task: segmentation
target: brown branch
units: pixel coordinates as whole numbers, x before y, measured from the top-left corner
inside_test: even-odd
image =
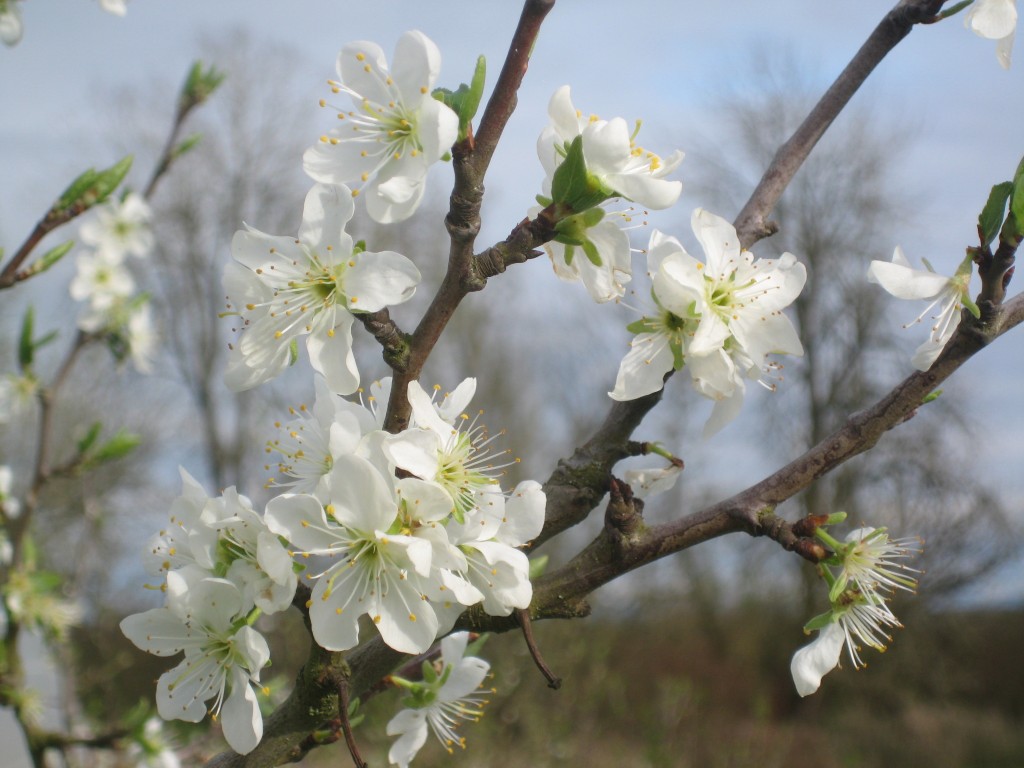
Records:
[[[524,261],[535,255],[532,250],[552,237],[545,222],[519,224],[505,241],[474,259],[473,248],[480,226],[480,212],[484,191],[483,181],[493,152],[516,105],[516,94],[527,69],[529,57],[543,21],[555,0],[526,0],[523,11],[497,82],[481,118],[479,130],[452,148],[455,181],[445,222],[450,238],[448,268],[437,293],[410,339],[406,367],[395,370],[385,429],[398,432],[407,426],[410,414],[407,393],[408,384],[418,378],[426,361],[462,299],[470,292],[483,289],[488,277],[503,271],[506,265]]]
[[[902,0],[884,17],[833,84],[822,97],[790,139],[780,147],[766,172],[736,219],[735,224],[742,247],[749,248],[754,242],[777,232],[777,225],[767,219],[778,200],[814,147],[866,79],[882,60],[916,25],[934,16],[945,0]]]

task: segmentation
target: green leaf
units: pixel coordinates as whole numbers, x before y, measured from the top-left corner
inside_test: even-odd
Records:
[[[90,458],[92,462],[101,463],[122,458],[127,455],[139,445],[141,441],[140,437],[120,429],[114,436],[100,446]]]
[[[101,431],[102,427],[101,422],[97,421],[92,424],[87,432],[77,444],[77,450],[80,456],[85,454],[95,443]]]
[[[993,186],[987,201],[979,217],[978,223],[983,245],[988,245],[996,236],[1003,221],[1007,201],[1014,190],[1014,183],[1008,181]]]
[[[121,183],[132,166],[133,156],[128,155],[106,170],[99,173],[97,177],[94,190],[95,198],[89,205],[104,201]]]
[[[556,170],[552,179],[552,198],[555,203],[568,203],[571,198],[578,195],[579,191],[586,189],[587,174],[582,145],[582,136],[578,136],[568,145],[565,159]],[[576,211],[582,210],[572,207]]]
[[[75,246],[75,240],[69,240],[49,250],[41,257],[34,262],[30,270],[34,275],[45,271],[54,265],[62,258]]]
[[[53,207],[52,211],[63,211],[73,206],[85,193],[89,189],[94,185],[98,175],[95,169],[89,168],[81,174],[67,187]]]
[[[1024,158],[1022,158],[1014,174],[1013,187],[1013,192],[1010,199],[1010,212],[1015,220],[1016,225],[1014,235],[1014,241],[1018,243],[1024,232]]]
[[[481,102],[486,76],[486,60],[483,55],[479,55],[476,64],[473,76],[466,95],[463,100],[458,112],[460,119],[460,129],[464,126],[468,125],[475,115]]]
[[[174,149],[172,153],[173,158],[177,158],[185,154],[190,151],[201,142],[203,134],[195,133],[182,140]]]
[[[24,372],[32,368],[34,360],[34,355],[35,347],[33,343],[34,325],[34,307],[29,305],[24,315],[19,337],[18,354],[18,361],[20,370]]]

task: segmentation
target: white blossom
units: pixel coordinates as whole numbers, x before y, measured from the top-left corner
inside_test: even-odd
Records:
[[[325,506],[311,495],[285,494],[271,500],[266,509],[266,522],[272,531],[287,538],[302,557],[325,556],[333,560],[321,573],[309,573],[309,578],[317,580],[312,593],[309,612],[314,636],[319,644],[329,650],[348,650],[358,642],[360,616],[369,615],[387,645],[404,653],[423,653],[435,639],[439,622],[430,603],[424,599],[426,579],[431,576],[432,543],[393,527],[398,520],[399,500],[392,485],[367,459],[347,454],[334,462],[329,483],[330,499]],[[439,521],[449,514],[450,503],[445,495],[419,505],[415,511],[418,525]]]
[[[207,715],[207,701],[214,699],[209,711],[222,722],[225,739],[236,752],[246,754],[254,749],[262,738],[263,722],[252,685],[259,685],[260,670],[269,662],[269,651],[265,638],[245,623],[243,595],[230,580],[208,577],[200,570],[192,567],[167,573],[167,606],[126,617],[119,625],[125,636],[141,649],[159,656],[171,656],[184,651],[184,660],[159,678],[156,695],[159,715],[163,718],[199,722]]]
[[[389,763],[406,768],[425,743],[429,729],[449,753],[453,753],[455,746],[465,748],[466,741],[456,730],[463,721],[477,722],[483,713],[483,706],[487,703],[480,691],[481,687],[489,672],[490,666],[484,659],[465,656],[469,633],[461,632],[450,635],[441,641],[441,655],[434,666],[432,679],[414,683],[391,677],[393,682],[409,690],[409,694],[404,701],[407,707],[396,714],[387,725],[387,735],[399,737],[390,748],[388,755]]]
[[[236,232],[232,242],[232,260],[225,269],[224,282],[230,313],[242,318],[241,338],[233,347],[225,379],[229,387],[236,391],[252,388],[278,375],[290,363],[292,342],[304,335],[312,367],[324,376],[332,392],[349,395],[358,388],[359,378],[352,347],[353,312],[373,312],[410,299],[420,279],[420,273],[406,257],[390,251],[374,253],[357,249],[345,228],[355,209],[348,188],[317,183],[307,195],[298,238],[268,235],[250,228]]]
[[[896,246],[891,262],[876,260],[871,262],[868,272],[869,281],[880,284],[886,291],[898,298],[910,300],[929,300],[930,302],[916,319],[904,325],[904,329],[922,321],[926,314],[937,306],[938,313],[933,315],[929,338],[917,348],[911,363],[919,370],[928,370],[935,361],[955,331],[961,319],[961,309],[965,307],[978,318],[981,313],[970,297],[969,288],[973,263],[969,254],[961,263],[953,276],[948,278],[936,273],[926,261],[927,270],[915,269],[911,267],[901,248]]]
[[[666,373],[688,367],[694,389],[717,403],[703,434],[711,436],[738,414],[748,379],[758,380],[778,367],[766,359],[770,353],[801,355],[803,350],[793,325],[781,311],[798,296],[806,280],[806,269],[788,252],[778,259],[755,259],[749,251],[741,250],[734,227],[723,219],[698,207],[692,215],[692,227],[705,252],[705,263],[690,256],[676,239],[654,231],[648,250],[648,263],[653,282],[652,293],[658,312],[629,326],[637,334],[619,368],[615,386],[609,394],[615,400],[630,400],[661,390]]]
[[[428,168],[448,151],[457,138],[459,118],[450,108],[432,97],[432,91],[440,71],[441,55],[436,45],[420,31],[408,31],[399,38],[390,70],[382,49],[373,42],[359,41],[345,45],[337,60],[338,81],[329,81],[334,93],[344,93],[351,97],[355,108],[349,112],[335,106],[340,123],[304,153],[304,169],[314,180],[334,184],[358,184],[353,194],[365,194],[367,212],[378,223],[400,222],[412,215],[422,200]]]
[[[635,143],[640,124],[631,134],[624,119],[601,120],[596,116],[585,117],[571,102],[569,86],[563,86],[554,93],[549,103],[550,125],[542,131],[537,144],[538,154],[545,172],[542,188],[544,197],[550,196],[554,174],[565,158],[570,144],[580,136],[587,172],[606,192],[610,198],[622,197],[653,209],[667,208],[676,202],[682,190],[681,182],[664,179],[683,161],[684,154],[677,150],[665,160]],[[575,236],[563,236],[545,246],[558,277],[566,281],[581,280],[595,302],[604,302],[621,297],[632,277],[631,252],[627,230],[632,228],[636,212],[633,208],[617,209],[613,199],[601,203],[601,215],[588,217],[577,216],[572,228],[577,230]],[[541,209],[536,208],[530,214],[535,216]],[[576,244],[564,240],[579,240]]]
[[[996,54],[1000,64],[1005,70],[1010,67],[1017,20],[1016,0],[976,0],[965,17],[965,25],[979,36],[997,41]]]
[[[122,202],[113,197],[96,209],[95,218],[82,224],[79,231],[82,241],[105,255],[110,261],[121,261],[127,254],[139,257],[147,256],[153,248],[155,240],[150,224],[152,217],[151,209],[142,197],[135,193],[129,193]]]

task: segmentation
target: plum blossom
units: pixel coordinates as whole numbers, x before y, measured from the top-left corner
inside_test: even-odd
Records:
[[[69,285],[69,293],[75,301],[88,301],[91,308],[97,312],[107,312],[118,302],[130,297],[135,291],[136,286],[129,271],[123,264],[120,256],[111,256],[109,251],[101,250],[94,253],[84,253],[76,256],[76,274]]]
[[[335,184],[358,184],[352,195],[365,194],[367,210],[371,218],[380,223],[400,222],[412,215],[422,200],[428,168],[450,149],[458,135],[458,116],[447,106],[431,97],[440,70],[441,58],[439,49],[425,34],[415,30],[404,33],[398,40],[390,70],[382,49],[373,42],[359,41],[345,45],[337,59],[338,81],[329,81],[333,92],[351,96],[355,109],[348,111],[335,107],[340,124],[320,138],[319,142],[307,150],[303,159],[306,173],[316,181]]]
[[[717,404],[704,430],[705,437],[714,434],[739,413],[747,379],[760,380],[779,366],[766,360],[770,353],[801,355],[803,348],[792,324],[781,311],[796,299],[806,282],[806,269],[789,252],[776,259],[755,259],[750,252],[741,249],[734,227],[723,219],[699,208],[693,212],[692,227],[705,252],[706,263],[691,257],[676,239],[654,231],[648,250],[648,268],[653,281],[652,293],[658,312],[629,326],[636,335],[618,371],[615,387],[609,394],[615,400],[630,400],[661,390],[666,373],[688,367],[694,389]]]
[[[965,17],[965,25],[979,36],[997,41],[996,53],[1000,66],[1009,70],[1017,20],[1016,0],[976,0]]]
[[[438,483],[452,497],[454,517],[461,522],[465,513],[477,506],[482,498],[501,493],[498,481],[506,464],[494,465],[494,460],[509,452],[492,453],[489,447],[494,438],[477,421],[462,413],[476,391],[476,379],[468,378],[437,407],[416,380],[409,383],[408,391],[413,427],[384,440],[384,452],[395,465],[422,479]]]
[[[358,642],[360,616],[369,615],[386,643],[404,653],[423,653],[435,639],[439,623],[432,607],[424,597],[431,572],[433,546],[430,541],[393,528],[398,517],[399,501],[391,482],[365,458],[345,454],[334,462],[329,483],[330,497],[326,506],[307,494],[284,494],[269,501],[265,517],[270,530],[288,539],[302,556],[318,555],[335,559],[323,572],[308,575],[317,581],[310,600],[310,618],[317,643],[329,650],[348,650]],[[423,483],[414,477],[405,479],[406,498],[414,499],[415,527],[430,526],[448,516],[451,503],[445,494],[418,493],[408,482]]]
[[[167,573],[167,606],[126,617],[120,624],[123,634],[140,649],[159,656],[172,656],[184,651],[184,660],[159,678],[156,697],[159,715],[163,718],[199,722],[207,715],[207,701],[214,699],[209,712],[221,721],[226,741],[237,753],[246,754],[254,749],[262,738],[263,724],[253,685],[259,685],[260,670],[269,662],[269,650],[265,639],[245,622],[244,601],[241,591],[229,580],[210,577],[199,568],[190,567]]]
[[[235,314],[242,320],[241,337],[232,349],[225,380],[230,388],[237,391],[252,388],[278,375],[290,363],[292,342],[304,335],[312,367],[324,376],[332,393],[349,394],[358,388],[359,378],[352,349],[353,312],[375,312],[387,306],[404,302],[413,295],[421,273],[405,256],[389,251],[374,253],[359,249],[345,229],[355,210],[348,188],[317,183],[307,195],[298,238],[268,235],[251,228],[236,232],[232,242],[233,261],[225,269],[224,284],[228,299],[228,314]]]
[[[127,255],[146,257],[154,247],[155,239],[150,224],[152,217],[151,209],[142,197],[135,193],[129,193],[122,202],[113,197],[97,209],[95,218],[82,224],[79,231],[82,241],[104,255],[110,261],[119,262]]]
[[[397,713],[387,725],[387,735],[399,737],[390,748],[388,756],[389,762],[402,768],[407,767],[425,743],[429,729],[451,755],[455,746],[465,749],[466,739],[457,734],[457,729],[463,721],[479,721],[487,702],[481,689],[490,669],[488,662],[479,658],[465,655],[469,634],[461,631],[441,640],[441,655],[435,664],[424,666],[424,681],[410,682],[392,675],[391,682],[409,692],[403,701],[406,708]]]
[[[284,488],[293,493],[307,493],[325,501],[327,497],[326,483],[335,459],[343,455],[357,453],[365,435],[379,429],[372,412],[359,404],[347,401],[331,393],[323,377],[315,376],[315,400],[311,409],[305,405],[289,408],[289,412],[294,418],[286,422],[274,422],[279,434],[267,443],[267,453],[278,453],[281,457],[277,464],[277,476],[270,478],[266,487]]]
[[[963,260],[952,277],[948,278],[935,272],[926,260],[927,270],[913,269],[900,247],[896,246],[891,262],[876,260],[871,262],[868,272],[868,281],[880,284],[886,291],[898,298],[912,300],[931,300],[928,305],[915,320],[905,324],[904,329],[920,322],[931,309],[938,307],[938,313],[932,316],[934,323],[931,327],[929,338],[918,347],[912,359],[912,364],[919,370],[928,370],[935,361],[955,331],[961,319],[961,309],[966,308],[976,317],[980,317],[980,311],[971,298],[969,288],[972,273],[973,263],[970,254]]]
[[[245,599],[242,609],[245,613],[254,605],[266,613],[280,612],[288,608],[296,590],[297,580],[290,555],[275,534],[271,533],[248,499],[231,487],[215,498],[209,498],[200,484],[183,468],[179,468],[183,486],[181,495],[172,503],[169,524],[149,541],[144,559],[148,571],[156,576],[184,568],[204,569],[208,575],[227,578],[237,586]]]
[[[862,527],[850,532],[843,541],[837,540],[823,526],[816,529],[815,535],[835,552],[819,565],[820,573],[829,585],[830,610],[811,620],[805,627],[805,632],[819,630],[818,638],[795,653],[791,662],[791,671],[798,693],[805,697],[817,690],[824,675],[839,665],[842,649],[845,644],[854,670],[865,665],[860,655],[862,644],[883,652],[890,638],[887,629],[902,626],[887,603],[895,590],[915,591],[917,580],[908,574],[917,572],[900,561],[916,553],[917,541],[911,539],[891,540],[885,528]],[[839,521],[846,516],[843,512],[831,517]]]
[[[677,201],[682,189],[681,182],[664,178],[682,162],[684,154],[677,150],[666,160],[636,144],[639,124],[631,134],[625,120],[617,117],[609,121],[592,116],[586,117],[572,104],[569,85],[556,90],[549,103],[550,125],[542,131],[537,144],[538,154],[545,172],[540,201],[550,200],[554,175],[568,154],[570,145],[580,137],[588,178],[606,199],[599,208],[581,211],[559,222],[559,236],[545,247],[551,259],[557,276],[566,281],[581,280],[595,302],[604,302],[621,297],[632,275],[631,250],[627,233],[639,213],[633,208],[613,209],[612,198],[624,198],[654,209],[668,208]]]
[[[885,650],[887,641],[892,639],[885,633],[888,628],[902,626],[891,611],[883,598],[873,592],[863,593],[853,591],[845,593],[843,604],[836,606],[829,612],[830,621],[820,630],[816,639],[795,653],[791,662],[791,673],[798,692],[801,696],[809,695],[818,689],[823,676],[839,665],[842,648],[846,645],[854,669],[866,666],[859,655],[861,643],[881,651]]]

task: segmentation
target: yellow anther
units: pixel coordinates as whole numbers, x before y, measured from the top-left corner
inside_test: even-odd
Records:
[[[320,99],[318,103],[320,107],[324,107],[326,106],[326,102],[324,99]]]
[[[361,62],[365,60],[365,54],[359,51],[356,55],[356,59]]]

